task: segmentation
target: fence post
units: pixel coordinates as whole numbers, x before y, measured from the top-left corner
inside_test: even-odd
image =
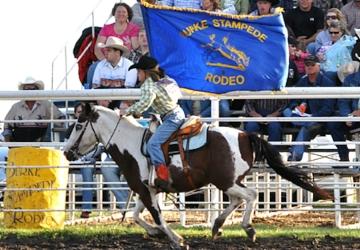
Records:
[[[70,220],[72,220],[72,222],[75,218],[75,203],[76,199],[75,190],[76,186],[75,185],[75,175],[74,173],[70,173],[68,177],[69,182],[68,187],[69,187],[68,196],[69,203],[68,204],[70,212]]]
[[[211,185],[213,187],[210,189],[211,203],[211,207],[210,205],[211,211],[210,218],[210,222],[213,224],[215,220],[219,215],[219,206],[220,198],[219,200],[220,194],[220,192],[215,186]],[[211,118],[219,118],[219,101],[221,101],[217,98],[211,98]],[[211,123],[214,125],[217,126],[219,125],[219,121],[215,121]]]
[[[179,204],[180,220],[180,224],[183,226],[187,225],[186,224],[186,217],[185,200],[185,193],[183,192],[181,193],[179,193]]]
[[[340,178],[339,174],[334,174],[334,192],[335,210],[335,221],[336,227],[340,228],[341,226],[341,214],[340,193],[340,189],[339,184]]]

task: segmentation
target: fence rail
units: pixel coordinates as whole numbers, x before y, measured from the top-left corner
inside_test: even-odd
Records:
[[[356,211],[360,214],[359,170],[355,167],[360,166],[360,162],[338,162],[334,159],[328,159],[322,162],[314,162],[309,157],[308,161],[294,162],[288,165],[306,166],[306,170],[310,176],[318,179],[321,186],[333,190],[335,195],[335,202],[325,204],[313,200],[312,194],[302,190],[281,178],[263,164],[259,164],[251,170],[250,174],[246,177],[245,184],[257,190],[260,195],[257,207],[257,212],[290,211],[308,210],[317,211],[335,211],[336,226],[341,226],[341,212],[348,211]],[[247,92],[235,93],[219,96],[184,95],[183,99],[200,100],[210,99],[212,103],[212,117],[202,120],[211,122],[222,121],[238,122],[255,121],[273,121],[288,122],[297,119],[304,121],[360,121],[360,118],[348,117],[339,117],[267,118],[230,117],[218,118],[218,100],[223,99],[284,99],[307,98],[339,98],[339,91],[342,98],[358,98],[360,94],[360,88],[355,87],[347,88],[287,88],[282,91],[275,91]],[[0,100],[24,100],[28,99],[47,100],[98,100],[103,99],[134,100],[139,98],[141,92],[137,89],[112,90],[70,90],[64,91],[60,90],[52,91],[0,91]],[[186,223],[186,215],[185,210],[193,210],[207,213],[207,222],[211,222],[228,203],[222,193],[211,185],[187,194],[182,193],[174,196],[175,206],[170,199],[164,198],[163,210],[180,211],[182,225]],[[80,191],[84,189],[83,184],[87,184],[76,179],[80,169],[90,165],[71,164],[67,191],[69,199],[66,203],[66,211],[69,215],[69,219],[74,219],[74,212],[80,211],[81,202],[75,198]],[[116,211],[116,202],[113,196],[109,201],[103,201],[101,192],[111,189],[103,186],[106,184],[102,179],[100,171],[96,171],[96,183],[93,189],[97,194],[97,200],[93,202],[94,211]],[[63,148],[64,142],[40,142],[32,143],[13,142],[9,143],[1,142],[0,147],[10,147],[29,146]],[[272,143],[276,145],[287,145],[304,144],[317,147],[328,146],[330,142],[296,142],[283,141]],[[203,201],[190,201],[188,196],[195,193],[204,195]],[[357,149],[360,141],[333,142],[331,145],[340,144],[352,145]],[[74,119],[60,120],[49,119],[41,121],[45,123],[66,122],[72,122]],[[353,166],[348,169],[325,168],[329,166]],[[0,162],[0,166],[4,165],[7,169],[17,168],[26,166],[6,166],[5,162]],[[99,166],[104,167],[111,166],[112,162],[107,163],[96,162]],[[8,193],[17,189],[6,189],[4,181],[0,183]],[[323,153],[329,153],[333,150],[325,148]],[[20,122],[0,120],[0,123],[13,122]],[[68,166],[55,166],[55,168],[64,168]],[[33,191],[40,191],[40,189],[26,189]],[[1,208],[0,212],[9,211]],[[199,206],[196,208],[189,208],[195,205]],[[38,166],[44,168],[49,166]]]

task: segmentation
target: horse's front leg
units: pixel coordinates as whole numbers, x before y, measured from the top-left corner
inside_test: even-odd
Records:
[[[155,227],[152,225],[151,225],[144,220],[143,219],[141,215],[145,207],[143,203],[140,199],[138,199],[135,206],[134,211],[133,217],[136,223],[145,229],[147,233],[150,237],[157,237],[159,238],[164,236],[165,235],[164,232],[157,227]]]
[[[147,208],[151,215],[157,227],[163,232],[167,235],[173,244],[173,248],[178,249],[180,249],[184,247],[183,240],[183,238],[170,228],[167,225],[165,221],[162,216],[160,208],[158,202],[156,194],[156,190],[152,188],[147,188],[148,192],[144,192],[143,195],[140,195],[140,199],[142,200],[144,206]]]

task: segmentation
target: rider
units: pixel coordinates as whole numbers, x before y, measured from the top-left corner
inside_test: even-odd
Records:
[[[166,76],[164,70],[160,68],[158,62],[154,58],[147,56],[142,56],[137,64],[132,65],[129,70],[136,68],[138,71],[138,79],[141,85],[141,95],[140,100],[133,105],[127,110],[126,115],[132,114],[130,115],[138,116],[149,108],[153,108],[156,113],[160,114],[163,122],[157,129],[150,139],[147,145],[147,149],[151,159],[151,163],[155,166],[158,186],[165,188],[169,186],[169,172],[161,147],[168,139],[183,123],[185,119],[184,110],[177,104],[178,98],[182,95],[179,88],[174,80]]]

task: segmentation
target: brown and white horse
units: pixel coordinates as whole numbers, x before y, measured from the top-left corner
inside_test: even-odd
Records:
[[[179,155],[171,157],[170,171],[172,182],[172,188],[178,192],[185,192],[211,183],[228,195],[230,204],[215,221],[212,230],[213,239],[221,235],[220,229],[229,215],[245,200],[246,208],[243,218],[242,225],[251,241],[255,240],[255,231],[251,224],[251,220],[257,195],[255,191],[246,187],[241,181],[256,161],[262,161],[266,159],[268,164],[278,174],[297,185],[316,194],[325,199],[332,198],[330,194],[320,188],[308,178],[305,173],[296,168],[289,168],[285,166],[279,153],[269,143],[253,134],[248,134],[233,128],[223,127],[211,127],[208,131],[208,140],[206,145],[199,149],[189,152],[190,174],[193,186],[189,184],[188,178],[184,174]],[[76,124],[64,149],[64,153],[68,160],[75,160],[90,151],[96,143],[102,143],[112,158],[121,168],[130,188],[140,196],[134,211],[134,220],[152,236],[166,234],[172,242],[175,248],[181,248],[183,244],[183,239],[166,225],[161,213],[156,196],[157,191],[153,188],[144,184],[150,174],[147,160],[142,153],[140,148],[145,130],[133,117],[120,117],[112,110],[97,106],[86,105]],[[154,220],[155,226],[148,224],[139,216],[145,207],[149,210]]]

